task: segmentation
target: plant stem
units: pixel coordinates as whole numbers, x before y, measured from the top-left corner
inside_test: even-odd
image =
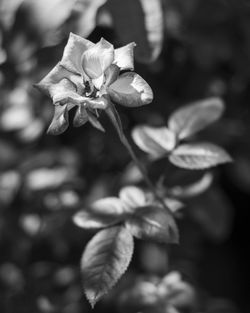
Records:
[[[140,171],[146,183],[151,191],[155,197],[162,205],[167,211],[168,213],[172,215],[172,213],[168,207],[167,206],[163,199],[158,193],[154,185],[150,179],[145,168],[138,158],[137,157],[132,148],[125,135],[124,133],[122,138],[120,137],[122,143],[125,147],[130,155],[132,159]]]
[[[111,101],[108,100],[109,104],[105,110],[106,113],[111,121],[122,143],[125,147],[129,154],[141,173],[146,183],[153,194],[156,200],[158,200],[161,204],[171,216],[173,215],[171,211],[167,206],[161,195],[158,194],[157,190],[152,182],[149,177],[145,168],[138,158],[134,152],[132,147],[129,142],[123,130],[122,122],[121,122],[119,114],[116,110],[114,106]]]

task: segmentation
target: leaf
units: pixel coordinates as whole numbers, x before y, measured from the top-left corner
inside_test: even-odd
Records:
[[[120,75],[116,81],[107,88],[107,91],[112,101],[121,105],[128,107],[136,107],[148,104],[153,100],[153,93],[151,88],[148,84],[142,77],[137,74],[133,72],[127,72]]]
[[[137,61],[144,63],[151,62],[155,60],[161,51],[163,39],[163,29],[164,25],[163,18],[163,14],[160,0],[129,0],[125,1],[121,0],[108,0],[104,7],[110,12],[116,34],[122,44],[126,44],[130,42],[135,41],[137,45],[135,52],[135,57]]]
[[[167,211],[155,206],[143,206],[145,207],[140,207],[136,209],[132,216],[126,221],[126,226],[129,230],[136,238],[166,243],[178,243],[178,230],[174,220],[172,216],[167,213]]]
[[[4,29],[9,30],[12,26],[15,20],[16,12],[24,0],[1,0],[0,3],[0,15],[1,25],[2,25]]]
[[[198,195],[206,191],[210,186],[213,180],[213,175],[210,173],[205,173],[199,180],[191,184],[184,186],[177,186],[170,189],[168,189],[168,193],[173,196],[176,197],[184,198],[197,196]]]
[[[221,99],[217,98],[208,98],[208,99],[196,102],[179,109],[172,114],[169,119],[168,123],[169,129],[173,131],[177,135],[179,139],[184,139],[194,134],[203,129],[213,122],[214,122],[220,118],[224,110],[224,105]]]
[[[80,15],[77,19],[76,24],[77,32],[80,36],[84,37],[88,37],[92,31],[93,31],[96,26],[96,17],[98,10],[106,1],[107,0],[82,0],[79,2],[80,10]]]
[[[147,33],[147,37],[151,51],[152,56],[151,57],[151,61],[152,61],[156,60],[160,53],[162,49],[163,40],[164,34],[164,21],[163,10],[161,0],[154,0],[156,1],[148,0],[140,0],[144,13],[145,25]]]
[[[146,199],[145,194],[140,188],[133,186],[129,186],[122,188],[119,193],[119,197],[121,200],[126,206],[128,211],[133,212],[134,212],[134,208],[141,207],[139,206],[144,206],[146,203]]]
[[[155,128],[157,127],[142,126],[138,126],[133,129],[132,133],[132,137],[137,146],[143,151],[150,154],[155,157],[161,157],[171,151],[176,146],[176,141],[175,134],[166,127],[161,127]]]
[[[117,226],[100,231],[96,234],[87,245],[83,254],[81,261],[81,270],[84,292],[92,307],[94,307],[97,301],[111,289],[125,272],[131,260],[133,252],[134,246],[133,238],[127,229],[121,226]]]
[[[210,143],[197,143],[195,144],[185,144],[181,145],[175,149],[169,157],[169,161],[175,165],[182,168],[189,169],[204,169],[209,168],[214,166],[233,161],[229,155],[225,150],[220,147]]]
[[[112,197],[102,199],[98,200],[92,204],[88,210],[82,210],[76,213],[73,218],[74,223],[78,226],[85,229],[100,228],[106,227],[122,221],[124,214],[124,207],[122,202],[118,198]]]
[[[97,118],[93,113],[88,110],[87,112],[88,114],[88,118],[89,122],[93,125],[92,126],[99,130],[103,132],[105,132],[105,130]]]
[[[40,34],[44,36],[45,43],[50,38],[48,37],[52,35],[52,31],[58,30],[61,25],[66,21],[71,14],[77,0],[70,0],[66,1],[62,0],[45,0],[41,1],[33,0],[25,0],[24,3],[25,8],[28,13],[29,20],[30,26],[37,30]],[[51,40],[48,41],[52,41],[48,44],[55,44],[58,43]]]
[[[201,227],[201,228],[207,237],[217,242],[220,242],[227,239],[232,229],[233,215],[234,210],[231,203],[226,195],[221,189],[217,187],[213,187],[205,193],[198,197],[192,199],[189,210],[190,215]]]

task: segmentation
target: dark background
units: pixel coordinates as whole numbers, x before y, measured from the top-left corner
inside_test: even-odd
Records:
[[[64,134],[55,137],[45,134],[52,117],[53,106],[50,100],[36,91],[33,87],[60,59],[70,31],[85,35],[95,43],[103,36],[117,47],[126,43],[124,37],[131,41],[137,41],[138,32],[133,33],[128,25],[135,22],[133,18],[117,19],[120,13],[113,1],[109,1],[95,15],[95,24],[85,34],[80,25],[90,25],[90,13],[87,3],[79,1],[67,9],[63,8],[54,11],[54,19],[61,14],[63,9],[69,12],[51,26],[50,19],[41,21],[35,17],[38,11],[31,1],[0,1],[0,209],[0,311],[8,313],[15,312],[89,312],[89,307],[82,294],[80,278],[79,263],[83,248],[93,234],[77,228],[71,221],[72,212],[99,198],[109,195],[116,195],[120,187],[131,180],[127,169],[131,162],[129,156],[121,144],[108,120],[102,115],[101,120],[106,130],[105,135],[88,125],[78,129],[71,126]],[[161,53],[155,61],[149,60],[149,46],[140,40],[136,57],[136,71],[147,80],[154,92],[154,102],[148,106],[134,109],[118,107],[127,136],[135,125],[145,123],[158,126],[166,124],[170,113],[187,103],[212,96],[220,96],[225,102],[226,111],[222,119],[197,135],[195,139],[209,140],[222,146],[232,155],[234,162],[212,171],[215,176],[212,189],[194,199],[188,201],[184,219],[180,221],[181,245],[170,249],[170,261],[167,266],[160,246],[147,251],[146,243],[136,242],[136,250],[129,277],[140,274],[162,275],[172,268],[178,269],[193,280],[207,297],[225,298],[231,301],[244,313],[249,312],[249,238],[250,146],[249,142],[250,122],[249,104],[250,100],[250,5],[248,1],[212,0],[208,1],[196,0],[189,1],[165,0],[162,4],[164,36]],[[164,171],[169,184],[192,182],[202,173],[193,173],[172,168],[165,159],[148,168],[153,178]],[[97,305],[96,311],[116,311],[112,294],[101,304]],[[133,9],[129,0],[126,5],[135,13],[138,30],[143,22],[140,11]],[[113,13],[113,24],[102,18],[107,12]],[[204,214],[196,216],[196,208],[200,208]],[[145,155],[137,149],[138,155],[145,161]],[[79,16],[86,19],[85,24],[79,22]],[[141,39],[149,31],[144,27]],[[158,258],[159,262],[152,264],[152,258]]]

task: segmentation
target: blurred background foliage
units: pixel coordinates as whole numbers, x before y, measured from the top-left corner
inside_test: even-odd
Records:
[[[245,0],[188,0],[106,0],[0,0],[0,312],[51,312],[74,313],[91,311],[82,295],[79,271],[79,260],[84,246],[93,234],[78,229],[71,221],[72,214],[77,210],[102,197],[116,194],[121,186],[140,181],[138,174],[108,121],[103,118],[106,134],[99,132],[88,125],[83,128],[71,128],[57,138],[45,134],[53,113],[53,107],[49,99],[37,92],[33,87],[60,59],[69,34],[73,32],[96,42],[103,36],[117,47],[132,41],[136,42],[136,71],[146,79],[154,91],[154,102],[148,106],[131,110],[118,107],[127,135],[136,124],[146,123],[154,126],[165,125],[171,112],[186,103],[210,96],[219,96],[225,100],[226,110],[224,118],[195,137],[204,140],[210,140],[225,147],[234,158],[235,163],[213,170],[213,186],[198,196],[185,200],[184,218],[180,219],[181,241],[179,246],[168,247],[170,258],[166,255],[165,247],[150,243],[138,242],[132,266],[116,290],[95,308],[99,312],[124,312],[124,300],[129,295],[124,293],[128,286],[137,286],[136,278],[139,274],[151,279],[165,275],[170,270],[178,270],[198,287],[200,295],[200,311],[210,313],[249,312],[249,275],[248,236],[250,176],[249,112],[250,54],[250,3]],[[164,182],[169,187],[192,184],[203,176],[203,171],[192,172],[175,168],[163,159],[149,166],[150,176],[156,179],[163,174],[167,175]],[[146,156],[137,149],[140,157],[147,163]],[[130,299],[138,294],[137,289]]]

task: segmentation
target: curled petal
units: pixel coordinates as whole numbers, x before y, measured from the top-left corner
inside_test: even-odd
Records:
[[[55,105],[55,110],[53,119],[48,129],[47,133],[53,135],[58,135],[62,133],[67,129],[69,124],[68,119],[68,113],[67,104],[66,104],[62,106],[60,105]]]
[[[69,103],[67,102],[72,102],[77,103],[83,101],[85,98],[77,94],[75,85],[70,81],[68,79],[64,78],[59,83],[52,85],[51,86],[49,90],[51,98],[52,98],[54,104],[59,102],[62,104]]]
[[[69,72],[65,69],[58,63],[40,82],[34,85],[34,86],[42,92],[48,95],[50,95],[50,91],[51,87],[59,82],[64,78],[66,78],[70,79],[72,75],[73,74]]]
[[[95,79],[92,79],[92,81],[93,85],[97,88],[96,89],[100,90],[103,84],[104,78],[104,74],[102,74],[102,75]]]
[[[116,65],[115,64],[111,64],[107,69],[105,72],[104,77],[105,75],[105,81],[104,85],[107,86],[111,85],[114,81],[116,81],[118,77],[120,72],[120,68]]]
[[[114,50],[113,45],[109,43],[109,42],[102,38],[100,41],[91,48],[84,52],[82,56],[82,66],[83,70],[91,79],[95,79],[101,76],[105,71],[112,63],[114,59]]]
[[[133,72],[128,72],[123,74],[112,84],[111,84],[107,90],[112,100],[113,101],[121,105],[129,107],[135,107],[144,105],[150,103],[153,99],[153,93],[151,88],[143,78],[137,74]]]
[[[82,80],[80,75],[77,75],[73,74],[67,70],[58,63],[39,83],[34,85],[34,86],[42,92],[53,98],[57,95],[59,96],[62,92],[63,93],[70,91],[76,93],[83,93],[83,85]],[[53,99],[55,104],[58,100]]]
[[[105,110],[107,108],[108,104],[108,100],[106,98],[102,97],[94,99],[86,99],[86,103],[88,108],[93,109],[100,109]]]
[[[121,47],[122,48],[115,49],[114,64],[115,64],[122,70],[134,70],[134,47],[137,45],[133,42]]]
[[[82,72],[81,59],[83,53],[88,49],[94,46],[92,42],[77,35],[72,33],[71,32],[66,46],[65,47],[63,54],[63,55],[61,62],[59,63],[69,71],[77,74],[81,74]]]
[[[79,127],[85,124],[88,120],[88,114],[85,108],[84,107],[82,103],[81,105],[79,105],[75,114],[75,116],[73,122],[74,127]]]

